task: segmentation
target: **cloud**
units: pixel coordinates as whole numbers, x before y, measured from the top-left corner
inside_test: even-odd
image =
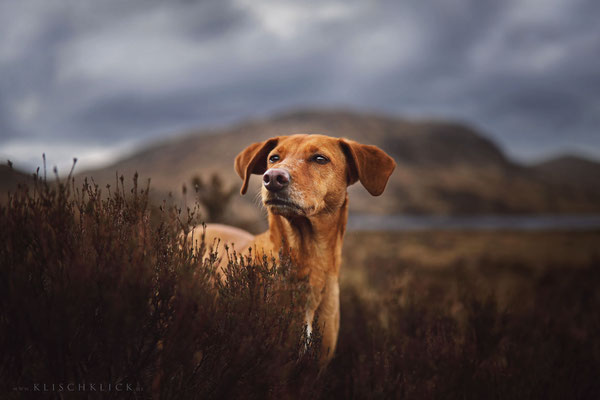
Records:
[[[600,97],[598,71],[600,67],[600,4],[592,0],[431,0],[426,2],[307,0],[257,0],[161,1],[21,0],[0,3],[0,157],[24,158],[28,147],[33,153],[46,146],[62,158],[61,146],[81,155],[95,153],[94,162],[158,137],[202,126],[220,124],[299,106],[345,106],[411,116],[461,119],[481,127],[512,155],[527,160],[566,150],[578,150],[600,157],[599,119]]]
[[[303,31],[310,30],[315,25],[333,23],[346,20],[355,15],[362,7],[356,3],[340,1],[324,1],[304,3],[291,1],[261,0],[238,0],[235,4],[247,12],[258,21],[262,29],[282,40],[291,40],[300,35]]]

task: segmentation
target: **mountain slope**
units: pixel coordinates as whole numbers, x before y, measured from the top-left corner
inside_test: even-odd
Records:
[[[5,202],[7,199],[6,193],[10,192],[14,193],[17,188],[19,184],[23,184],[31,182],[32,179],[31,176],[12,168],[7,165],[0,165],[0,204]]]
[[[567,185],[584,185],[600,189],[600,163],[573,155],[563,156],[544,161],[533,166],[533,169],[542,177],[550,182],[561,183]]]
[[[169,191],[179,198],[183,184],[189,186],[193,175],[207,176],[217,172],[229,185],[242,185],[233,168],[233,161],[236,155],[249,144],[275,136],[299,133],[317,133],[349,138],[364,143],[377,145],[394,157],[398,164],[384,195],[374,201],[358,183],[351,188],[351,212],[374,213],[426,213],[449,214],[513,213],[588,213],[600,211],[600,201],[596,191],[574,180],[568,191],[564,189],[563,182],[549,178],[541,172],[543,167],[523,167],[512,162],[490,141],[466,125],[437,121],[410,121],[378,115],[352,113],[343,111],[302,111],[278,115],[270,119],[251,121],[218,131],[195,132],[179,138],[155,144],[124,160],[103,169],[83,172],[78,176],[91,176],[102,185],[116,183],[115,171],[130,178],[137,170],[142,180],[151,177],[154,198],[163,199]],[[259,212],[253,198],[260,186],[258,178],[252,177],[250,193],[244,198],[238,198],[235,204],[242,214],[258,216]]]

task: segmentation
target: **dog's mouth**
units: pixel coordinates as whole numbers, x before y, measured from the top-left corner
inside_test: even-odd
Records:
[[[271,198],[264,201],[264,205],[279,209],[286,209],[298,212],[303,212],[303,208],[297,204],[289,200],[277,198]]]

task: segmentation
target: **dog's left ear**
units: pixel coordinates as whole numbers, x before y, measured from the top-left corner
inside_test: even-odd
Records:
[[[267,169],[267,156],[272,149],[278,144],[279,137],[275,137],[264,142],[254,143],[249,146],[237,155],[234,165],[236,171],[243,181],[242,187],[240,191],[242,195],[246,193],[251,173],[252,174],[263,174]]]
[[[396,164],[394,160],[382,150],[375,146],[371,145],[364,145],[354,141],[346,139],[340,139],[340,144],[346,156],[348,164],[348,186],[359,180],[371,195],[378,196],[382,194],[389,178],[395,168]]]

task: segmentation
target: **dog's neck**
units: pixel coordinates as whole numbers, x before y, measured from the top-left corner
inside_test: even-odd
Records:
[[[269,212],[269,234],[272,244],[280,245],[284,253],[292,256],[299,264],[300,270],[312,270],[316,267],[323,272],[330,272],[335,273],[339,272],[341,261],[341,253],[343,237],[345,232],[348,215],[348,194],[340,208],[308,217],[286,217]],[[331,229],[332,225],[338,229]],[[306,255],[313,255],[309,259]]]

